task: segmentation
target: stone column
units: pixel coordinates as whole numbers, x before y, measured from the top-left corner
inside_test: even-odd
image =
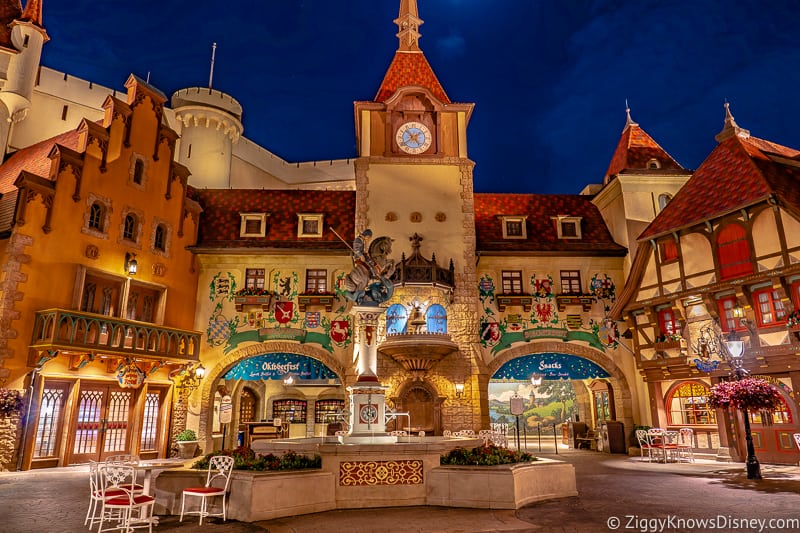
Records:
[[[355,319],[355,327],[356,348],[358,355],[357,368],[358,376],[355,384],[347,389],[350,394],[350,435],[381,435],[385,433],[385,391],[389,388],[379,383],[377,375],[377,343],[378,323],[381,316],[385,313],[386,309],[375,306],[354,306],[353,311]]]

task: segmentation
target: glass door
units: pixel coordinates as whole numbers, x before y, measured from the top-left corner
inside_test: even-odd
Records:
[[[131,417],[133,406],[134,392],[115,385],[86,384],[81,386],[78,399],[78,406],[72,427],[73,445],[68,464],[83,463],[90,460],[101,461],[112,454],[130,453],[130,445],[128,421]]]

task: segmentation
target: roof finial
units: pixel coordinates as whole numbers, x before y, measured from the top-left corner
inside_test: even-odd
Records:
[[[417,0],[401,0],[399,14],[398,18],[393,21],[397,24],[399,29],[397,35],[399,39],[399,51],[419,51],[419,39],[421,35],[418,30],[424,22],[418,17]]]
[[[723,128],[715,137],[718,143],[735,135],[742,138],[748,138],[750,135],[750,131],[739,127],[734,118],[730,110],[730,105],[726,98],[724,102],[725,114],[725,119]]]
[[[209,84],[208,85],[210,90],[212,87],[213,78],[214,66],[215,58],[215,54],[217,43],[215,42],[213,43],[212,44],[212,52],[210,70],[209,80]]]
[[[625,99],[626,113],[626,123],[623,129],[623,131],[630,126],[637,126],[638,124],[633,121],[631,117],[630,109],[627,98]]]

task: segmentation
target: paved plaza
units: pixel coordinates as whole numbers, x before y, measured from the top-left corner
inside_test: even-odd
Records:
[[[259,532],[282,533],[296,532],[369,533],[392,532],[603,532],[620,521],[615,531],[664,532],[700,531],[800,531],[800,467],[762,465],[764,480],[747,481],[743,465],[702,460],[692,464],[660,464],[643,462],[638,458],[587,451],[569,450],[543,456],[565,460],[575,465],[579,496],[533,504],[516,511],[501,511],[422,507],[336,511],[251,523],[214,519],[200,527],[195,516],[180,523],[176,516],[162,516],[154,532]],[[53,533],[89,531],[83,524],[88,501],[87,468],[81,466],[28,472],[0,473],[0,500],[4,504],[0,516],[0,531],[11,533]]]

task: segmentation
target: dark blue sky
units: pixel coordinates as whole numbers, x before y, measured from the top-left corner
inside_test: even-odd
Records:
[[[475,162],[475,190],[482,192],[578,193],[586,183],[600,183],[625,122],[625,99],[629,101],[633,118],[683,166],[695,169],[715,146],[714,135],[722,128],[726,98],[739,125],[757,136],[800,149],[800,44],[797,27],[800,2],[783,0],[685,0],[663,1],[417,0],[423,21],[421,47],[452,101],[476,103],[468,134],[470,156]],[[76,0],[44,3],[44,24],[52,40],[44,48],[43,65],[120,90],[129,73],[138,74],[169,95],[181,87],[207,86],[212,42],[218,42],[213,86],[240,100],[244,109],[244,135],[290,162],[355,157],[353,101],[373,99],[397,46],[394,23],[400,0],[245,0],[176,2]]]

